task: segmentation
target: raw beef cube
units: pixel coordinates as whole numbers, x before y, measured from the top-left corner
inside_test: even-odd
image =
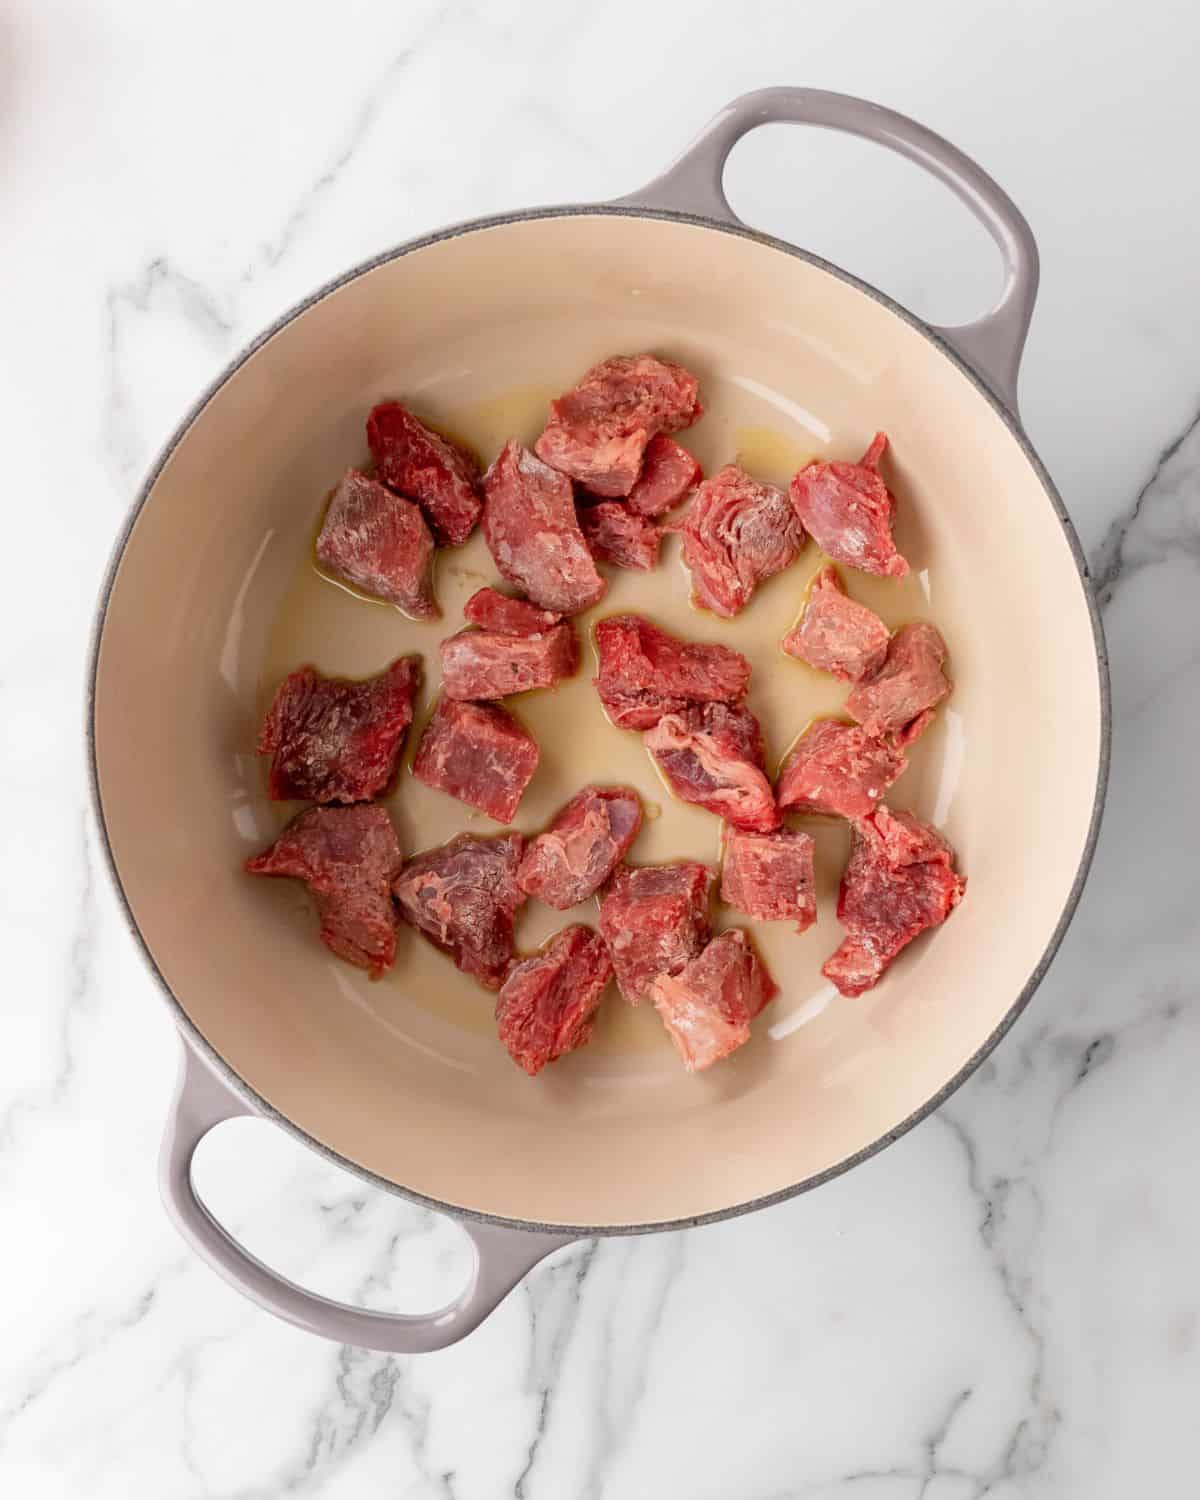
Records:
[[[902,577],[910,570],[907,562],[896,549],[891,532],[896,503],[877,469],[888,442],[886,434],[879,432],[858,464],[839,462],[812,462],[793,477],[790,489],[791,501],[804,525],[820,547],[833,561],[879,576]]]
[[[443,641],[440,648],[444,693],[455,699],[492,699],[541,688],[548,688],[574,673],[578,664],[577,640],[571,625],[563,623],[541,634],[515,636],[489,631],[463,631]]]
[[[872,734],[894,733],[907,744],[917,737],[929,721],[929,711],[948,695],[951,686],[942,668],[947,654],[943,639],[934,626],[923,621],[901,626],[892,638],[884,663],[873,675],[859,682],[847,699],[846,711]]]
[[[721,617],[732,618],[747,605],[759,584],[791,565],[804,545],[804,530],[785,492],[757,481],[735,464],[729,464],[699,486],[679,528],[683,537],[683,561],[692,574],[694,600]]]
[[[667,436],[660,434],[651,439],[646,449],[641,473],[628,494],[628,504],[636,513],[657,518],[680,503],[701,477],[701,467],[689,451]]]
[[[537,767],[540,753],[535,739],[507,712],[496,704],[461,702],[444,695],[439,700],[420,741],[413,764],[413,774],[424,783],[483,811],[501,824],[512,822],[524,791]]]
[[[904,750],[889,737],[875,736],[859,726],[832,719],[815,720],[787,754],[777,780],[777,799],[780,810],[823,813],[852,819],[867,816],[875,809],[887,789],[908,766]]]
[[[795,627],[782,638],[781,645],[784,652],[844,681],[856,681],[874,672],[883,662],[888,650],[889,632],[883,622],[871,609],[847,597],[836,569],[829,566],[822,569],[813,581],[802,617]]]
[[[351,803],[378,797],[393,779],[404,736],[413,716],[412,704],[419,678],[419,658],[400,658],[378,676],[360,681],[324,676],[310,665],[291,673],[280,686],[260,731],[257,753],[272,757],[267,783],[271,799]]]
[[[649,729],[666,713],[683,711],[689,703],[711,701],[737,702],[746,694],[751,668],[745,657],[726,646],[683,642],[634,614],[601,619],[594,631],[600,666],[594,685],[612,723],[620,728]]]
[[[502,594],[489,587],[483,587],[470,597],[463,608],[466,620],[485,629],[508,635],[531,635],[545,632],[561,622],[561,614],[540,609],[527,601]]]
[[[523,839],[518,833],[485,838],[463,833],[438,848],[421,853],[406,863],[391,885],[401,916],[436,946],[451,955],[457,967],[491,989],[500,989],[512,964],[514,918],[524,899],[515,879],[523,851]]]
[[[608,588],[596,567],[578,523],[571,482],[513,439],[509,441],[485,476],[484,536],[501,576],[520,587],[539,607],[571,615],[596,604]]]
[[[534,1076],[547,1064],[586,1044],[592,1034],[593,1018],[614,971],[604,940],[589,927],[577,925],[565,928],[549,940],[537,954],[514,965],[497,998],[496,1015],[500,1039],[518,1065]]]
[[[702,413],[696,378],[678,365],[644,354],[611,358],[591,368],[575,388],[551,404],[551,416],[535,447],[539,457],[601,497],[627,497],[638,478],[648,443],[659,432],[674,432],[693,423]]]
[[[795,921],[797,933],[804,933],[815,921],[817,916],[814,864],[814,839],[805,831],[782,829],[764,834],[730,828],[726,831],[720,893],[721,900],[747,916],[764,921]]]
[[[477,458],[469,450],[435,433],[398,402],[385,402],[374,407],[367,420],[367,440],[382,482],[420,503],[439,543],[457,544],[467,540],[481,513],[480,468]]]
[[[640,867],[618,866],[603,894],[600,905],[599,929],[609,948],[619,988],[627,1001],[637,1006],[644,999],[653,981],[661,974],[676,974],[701,950],[710,937],[709,892],[715,875],[707,866],[693,861],[674,864]]]
[[[604,501],[581,511],[578,517],[584,537],[595,559],[630,569],[647,571],[657,567],[663,534],[660,527],[645,517],[636,513],[624,502]]]
[[[897,954],[922,931],[943,923],[965,893],[966,881],[954,871],[954,853],[946,841],[934,830],[911,815],[881,806],[874,815],[856,822],[852,850],[840,887],[837,914],[848,935],[821,970],[844,995],[857,996],[874,985]]]
[[[711,703],[690,705],[680,713],[664,714],[656,725],[644,733],[644,742],[677,798],[709,810],[739,828],[767,832],[778,827],[781,820],[772,789],[765,773],[765,754],[760,726],[752,713],[743,706]]]
[[[414,502],[392,493],[386,486],[355,470],[348,471],[332,495],[316,545],[317,559],[328,571],[366,593],[392,604],[414,619],[434,619],[440,614],[432,592],[434,541],[420,509]]]
[[[563,807],[547,830],[535,838],[527,848],[518,877],[522,891],[556,909],[565,910],[587,899],[599,889],[629,850],[642,824],[641,803],[635,791],[624,787],[586,787]]]
[[[730,1054],[751,1038],[750,1022],[779,991],[746,933],[736,928],[721,932],[676,976],[661,974],[651,985],[649,994],[688,1072],[701,1071]]]
[[[375,803],[346,807],[312,807],[293,819],[270,848],[245,862],[245,870],[250,874],[296,878],[306,882],[315,899],[320,920],[320,938],[337,956],[379,978],[394,964],[396,947],[395,917],[389,887],[402,865],[401,850],[387,810]]]

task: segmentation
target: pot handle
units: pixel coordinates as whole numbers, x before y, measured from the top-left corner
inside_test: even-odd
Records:
[[[538,1262],[555,1250],[570,1243],[572,1236],[515,1229],[476,1221],[459,1221],[475,1248],[475,1266],[465,1290],[452,1303],[427,1314],[378,1313],[334,1301],[304,1289],[271,1269],[243,1248],[213,1216],[197,1196],[191,1177],[192,1156],[207,1132],[222,1121],[258,1113],[222,1081],[185,1041],[181,1068],[160,1154],[160,1185],[168,1212],[180,1234],[208,1265],[245,1296],[273,1315],[322,1337],[383,1352],[412,1354],[446,1348],[474,1330]]]
[[[642,189],[616,201],[622,205],[689,213],[744,228],[727,201],[723,187],[724,168],[731,149],[747,133],[766,123],[789,122],[829,128],[872,140],[914,161],[949,187],[989,232],[1003,256],[1004,286],[998,302],[989,313],[974,322],[953,327],[933,327],[933,331],[954,348],[1014,414],[1019,366],[1040,279],[1038,250],[1029,224],[1003,189],[975,162],[947,140],[908,117],[874,103],[848,95],[806,88],[772,87],[744,94],[719,113],[671,166]]]

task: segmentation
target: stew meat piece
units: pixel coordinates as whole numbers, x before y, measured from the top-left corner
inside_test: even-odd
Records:
[[[582,532],[596,560],[635,570],[648,571],[657,567],[663,534],[661,528],[651,520],[634,512],[626,502],[604,501],[582,510],[578,515]]]
[[[500,574],[523,590],[537,606],[563,614],[574,614],[597,603],[606,591],[606,582],[599,574],[578,522],[570,480],[514,440],[510,440],[484,477],[483,533]]]
[[[804,545],[804,529],[786,493],[772,486],[760,483],[735,464],[730,464],[700,485],[682,521],[683,559],[691,573],[695,600],[719,616],[729,618],[738,614],[749,602],[759,584],[791,565]]]
[[[701,950],[710,937],[709,894],[715,873],[701,863],[687,861],[669,865],[637,867],[618,866],[601,898],[599,928],[609,948],[619,988],[627,1001],[637,1006],[645,998],[653,981],[661,974],[676,974]]]
[[[647,354],[609,358],[590,369],[576,387],[552,403],[550,418],[536,445],[537,456],[603,498],[628,496],[639,477],[648,443],[656,434],[673,432],[692,424],[702,413],[696,378],[680,366]]]
[[[525,844],[520,834],[485,837],[462,833],[443,846],[423,852],[408,861],[393,881],[392,888],[401,916],[436,946],[449,954],[459,969],[493,990],[501,987],[512,963],[514,917],[525,899],[515,880]]]
[[[480,466],[474,453],[431,430],[399,402],[384,402],[372,409],[367,421],[367,438],[380,480],[420,504],[439,543],[454,545],[467,540],[481,513]]]
[[[650,996],[688,1072],[700,1071],[721,1060],[749,1040],[752,1020],[777,993],[777,987],[747,935],[737,928],[720,932],[678,975],[660,975],[651,986]]]
[[[791,482],[790,497],[801,521],[822,550],[834,561],[882,577],[903,577],[910,567],[895,547],[891,532],[896,503],[880,474],[878,464],[887,446],[887,435],[880,432],[875,437],[859,463],[813,462],[797,473]]]
[[[321,940],[339,957],[367,971],[376,980],[394,964],[396,949],[395,917],[389,886],[402,866],[402,853],[387,810],[375,803],[347,807],[315,807],[307,809],[290,822],[270,848],[245,862],[248,874],[296,878],[307,883],[319,911]]]
[[[659,517],[681,502],[702,477],[701,467],[689,451],[665,435],[660,434],[651,439],[645,451],[642,469],[628,496],[628,504],[633,511],[648,517]]]
[[[280,685],[260,732],[257,753],[273,757],[267,779],[271,799],[350,803],[369,800],[382,794],[393,779],[404,736],[413,716],[413,700],[420,676],[419,657],[400,658],[378,676],[361,681],[322,676],[312,665],[291,673]]]
[[[556,612],[543,610],[524,600],[505,595],[490,587],[483,587],[470,597],[464,607],[464,616],[467,621],[485,629],[508,635],[531,635],[544,633],[562,621],[562,615]]]
[[[635,614],[601,619],[594,631],[600,666],[594,685],[612,723],[617,727],[644,730],[653,727],[665,713],[680,712],[693,702],[738,702],[747,692],[751,667],[743,655],[723,645],[683,642]]]
[[[899,952],[920,933],[943,922],[965,894],[966,880],[954,871],[954,853],[942,836],[910,814],[881,807],[872,815],[855,823],[852,851],[841,883],[837,914],[848,935],[823,967],[822,973],[846,996],[857,996],[873,986]]]
[[[748,708],[720,703],[692,704],[679,713],[665,714],[643,737],[646,746],[677,798],[701,806],[737,827],[767,832],[779,826],[780,816],[772,789],[765,773],[765,755],[760,725]]]
[[[817,720],[807,729],[786,756],[777,781],[777,802],[782,811],[815,812],[854,819],[867,816],[875,809],[887,789],[908,766],[904,750],[889,736],[874,736],[859,726],[832,719]]]
[[[720,895],[724,902],[745,915],[760,921],[793,921],[801,934],[814,924],[817,913],[814,865],[814,840],[806,831],[783,829],[767,833],[749,832],[729,827],[725,836]]]
[[[481,810],[501,824],[512,822],[524,791],[538,766],[539,751],[536,741],[507,711],[492,703],[459,702],[445,695],[441,696],[420,740],[413,765],[413,774],[420,781]]]
[[[531,1075],[535,1075],[547,1064],[586,1044],[591,1035],[594,1016],[614,970],[604,940],[588,926],[576,925],[565,928],[548,941],[538,953],[514,965],[497,998],[496,1017],[500,1039],[516,1063]]]
[[[600,888],[629,850],[642,825],[642,809],[637,793],[626,787],[585,787],[561,809],[548,829],[529,843],[517,878],[523,892],[558,910],[565,910],[589,898]]]
[[[930,720],[931,710],[949,694],[951,685],[943,670],[947,653],[943,639],[934,626],[924,621],[901,626],[894,634],[883,665],[871,676],[859,682],[847,699],[845,710],[871,734],[896,734],[904,744],[916,739]]]
[[[466,700],[495,699],[535,689],[549,688],[575,673],[579,661],[575,631],[564,622],[541,634],[515,636],[489,631],[463,631],[443,641],[440,648],[444,692],[451,698]]]
[[[419,506],[358,471],[351,470],[341,479],[330,500],[316,544],[317,559],[328,571],[367,594],[394,605],[415,619],[431,619],[440,615],[432,590],[435,542]]]
[[[784,652],[844,681],[856,681],[876,671],[882,664],[887,654],[890,632],[873,610],[847,596],[836,569],[830,566],[822,569],[812,583],[802,617],[796,626],[783,637],[781,645]]]

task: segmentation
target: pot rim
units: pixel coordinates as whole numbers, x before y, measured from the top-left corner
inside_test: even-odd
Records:
[[[248,343],[203,390],[170,435],[147,472],[117,536],[104,573],[93,618],[86,670],[85,731],[89,799],[108,873],[126,925],[173,1015],[185,1046],[194,1049],[253,1114],[275,1124],[328,1161],[380,1189],[450,1217],[512,1229],[585,1238],[646,1234],[721,1222],[787,1201],[838,1177],[883,1151],[943,1105],[983,1063],[1023,1012],[1045,976],[1075,914],[1094,856],[1107,793],[1112,737],[1111,685],[1103,624],[1085,553],[1063,501],[1016,415],[947,339],[922,319],[867,282],[819,256],[762,231],[687,212],[636,205],[591,203],[537,207],[465,220],[399,244],[344,271],[289,308]],[[155,961],[127,896],[108,834],[99,782],[95,715],[99,656],[111,597],[130,536],[165,466],[214,396],[260,348],[320,301],[360,277],[407,254],[473,232],[516,223],[576,216],[610,216],[678,222],[756,242],[815,266],[876,301],[934,344],[980,392],[1021,448],[1053,508],[1068,543],[1090,618],[1097,662],[1100,726],[1096,782],[1087,836],[1067,899],[1036,966],[995,1028],[951,1078],[924,1103],[875,1140],[821,1172],[764,1195],[695,1216],[621,1225],[554,1224],[507,1217],[448,1203],[383,1178],[321,1142],[262,1098],[198,1030]]]

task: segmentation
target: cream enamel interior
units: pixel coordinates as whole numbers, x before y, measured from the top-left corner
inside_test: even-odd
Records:
[[[1101,693],[1088,607],[1063,530],[1029,458],[985,397],[929,339],[877,300],[819,267],[761,242],[687,223],[623,215],[578,214],[486,226],[419,248],[352,279],[282,327],[217,390],[165,464],[128,540],[108,606],[99,655],[94,727],[101,806],[120,880],[153,959],[192,1023],[241,1078],[282,1115],[344,1158],[403,1188],[473,1211],[533,1222],[612,1227],[701,1217],[786,1189],[831,1169],[884,1137],[946,1085],[997,1029],[1036,968],[1069,896],[1087,841],[1102,747]],[[510,430],[532,439],[545,399],[606,353],[646,348],[680,359],[699,374],[710,412],[685,439],[708,467],[739,452],[761,478],[785,480],[791,464],[815,455],[856,458],[878,426],[890,432],[899,540],[915,571],[903,588],[848,579],[893,624],[918,614],[936,621],[949,642],[956,693],[891,800],[940,822],[970,880],[966,901],[941,932],[914,945],[875,991],[856,1001],[830,999],[817,971],[840,937],[832,907],[845,833],[818,823],[823,918],[804,938],[774,926],[760,940],[783,991],[740,1054],[700,1078],[684,1074],[653,1016],[610,999],[595,1044],[529,1081],[495,1042],[489,996],[404,930],[396,974],[374,985],[321,950],[304,893],[291,882],[250,881],[239,868],[291,812],[268,803],[253,746],[259,713],[280,673],[302,660],[358,676],[418,649],[436,681],[436,640],[461,624],[461,600],[495,573],[479,538],[440,559],[441,627],[418,626],[313,576],[307,556],[324,495],[348,463],[365,461],[362,421],[374,400],[399,395],[491,456]],[[638,863],[683,854],[716,857],[717,821],[671,802],[633,737],[608,726],[588,685],[590,650],[582,677],[558,692],[513,704],[541,739],[544,758],[517,825],[533,830],[585,780],[632,781],[656,808],[631,856]],[[649,579],[621,573],[598,614],[632,606],[696,638],[729,640],[754,658],[752,694],[776,759],[812,713],[833,710],[844,692],[779,655],[776,644],[818,562],[812,547],[733,624],[690,609],[674,550]],[[488,821],[414,783],[406,771],[393,806],[408,851]],[[528,946],[568,919],[532,908],[519,936]]]

